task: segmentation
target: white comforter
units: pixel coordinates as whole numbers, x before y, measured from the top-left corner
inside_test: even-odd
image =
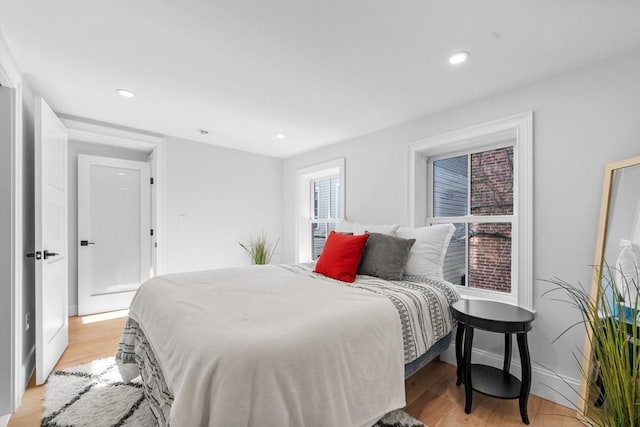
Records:
[[[315,275],[301,275],[276,266],[262,266],[240,269],[227,269],[165,276],[152,279],[141,286],[131,305],[130,316],[139,323],[151,345],[174,397],[170,418],[173,427],[207,426],[224,427],[244,426],[283,427],[370,426],[386,413],[405,405],[403,339],[398,311],[387,297]]]

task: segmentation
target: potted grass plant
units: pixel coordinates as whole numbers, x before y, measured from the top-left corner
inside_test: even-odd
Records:
[[[604,264],[601,285],[596,297],[592,298],[582,287],[575,287],[559,279],[547,281],[555,286],[544,294],[560,292],[568,296],[567,302],[580,313],[583,323],[589,331],[587,345],[591,346],[592,362],[581,365],[581,374],[587,385],[585,395],[578,397],[585,400],[586,404],[582,421],[591,426],[604,427],[640,427],[640,324],[639,285],[635,280],[629,281],[619,271]],[[589,354],[585,347],[585,353]]]
[[[239,242],[239,244],[249,256],[253,265],[263,265],[269,263],[276,249],[279,242],[279,238],[273,246],[269,243],[265,232],[264,231],[254,240],[252,236],[248,245]]]

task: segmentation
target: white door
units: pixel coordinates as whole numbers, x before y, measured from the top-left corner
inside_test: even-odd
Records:
[[[111,158],[83,155],[78,155],[78,314],[83,315],[128,308],[134,294],[142,282],[150,278],[151,262],[150,169],[149,163]]]
[[[68,271],[67,170],[67,130],[55,114],[42,98],[35,97],[35,223],[36,319],[36,381],[38,385],[44,383],[68,344]]]

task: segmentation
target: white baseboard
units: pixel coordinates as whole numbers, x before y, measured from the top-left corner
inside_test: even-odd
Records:
[[[78,305],[76,304],[72,305],[69,305],[68,308],[68,316],[77,316],[78,314]]]
[[[24,391],[25,390],[33,373],[35,369],[35,342],[28,354],[23,361],[20,372],[21,377],[20,378],[21,383]]]
[[[545,368],[538,366],[532,363],[532,377],[531,394],[544,398],[560,405],[575,409],[578,401],[578,392],[581,380],[557,374]],[[503,366],[504,354],[497,354],[474,348],[472,355],[472,363],[478,363],[496,367],[502,369]],[[451,364],[456,365],[455,344],[452,340],[450,347],[441,354],[441,360]],[[519,357],[512,358],[511,373],[521,379],[521,367]]]
[[[10,414],[8,414],[6,415],[0,416],[0,427],[6,427],[8,423],[10,416]]]

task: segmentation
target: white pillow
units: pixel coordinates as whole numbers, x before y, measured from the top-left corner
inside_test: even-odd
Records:
[[[395,236],[396,231],[399,227],[399,225],[368,225],[355,222],[341,221],[336,225],[335,232],[352,233],[355,235],[360,235],[366,232],[372,232],[394,236]]]
[[[416,239],[415,243],[412,247],[410,252],[408,261],[406,265],[404,274],[429,278],[440,280],[444,280],[443,275],[443,266],[448,246],[455,229],[454,224],[440,224],[436,225],[418,228],[399,227],[395,236],[406,239]]]

